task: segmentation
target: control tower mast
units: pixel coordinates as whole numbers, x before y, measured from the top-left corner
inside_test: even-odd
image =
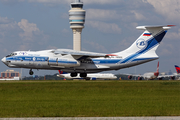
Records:
[[[80,1],[82,0],[73,0],[75,1],[71,3],[71,10],[69,10],[69,16],[70,28],[72,29],[73,33],[73,49],[79,51],[81,51],[81,34],[83,27],[84,29],[85,17],[86,12],[87,11],[83,10],[83,2]]]

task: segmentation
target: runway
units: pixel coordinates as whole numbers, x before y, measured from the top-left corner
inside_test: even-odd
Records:
[[[168,117],[66,117],[50,118],[0,118],[0,120],[180,120],[180,116],[176,116],[172,117],[166,116]]]

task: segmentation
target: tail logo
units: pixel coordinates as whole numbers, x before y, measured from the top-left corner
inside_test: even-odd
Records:
[[[139,39],[138,41],[137,39],[136,46],[140,49],[142,49],[146,47],[147,46],[147,42],[143,39]]]

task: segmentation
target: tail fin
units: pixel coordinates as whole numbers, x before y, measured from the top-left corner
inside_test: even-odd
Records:
[[[155,72],[159,72],[159,62],[158,60],[157,71]]]
[[[124,63],[125,63],[129,61],[135,61],[135,59],[149,59],[158,58],[157,54],[155,52],[166,33],[173,25],[170,25],[166,26],[141,26],[137,27],[137,29],[142,30],[144,30],[143,34],[133,43],[130,47],[123,51],[122,52],[114,53],[115,55],[122,56],[124,58],[126,58],[121,62]]]
[[[180,72],[180,67],[176,65],[175,64],[175,68],[177,72],[178,75]]]
[[[59,74],[69,74],[60,70],[58,70]]]
[[[155,73],[153,74],[156,76],[160,75],[159,74],[159,60],[158,62],[157,69]]]

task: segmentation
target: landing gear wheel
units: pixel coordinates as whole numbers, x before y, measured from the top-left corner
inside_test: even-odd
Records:
[[[34,73],[31,69],[29,72],[30,75],[33,75]]]
[[[87,77],[87,73],[80,73],[80,77]]]
[[[71,77],[76,77],[77,75],[77,73],[71,73]]]

